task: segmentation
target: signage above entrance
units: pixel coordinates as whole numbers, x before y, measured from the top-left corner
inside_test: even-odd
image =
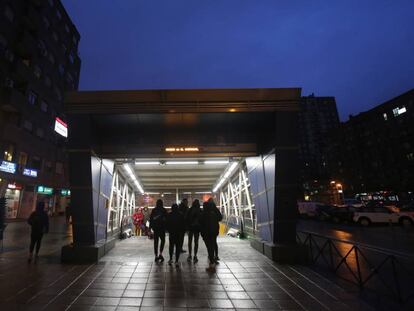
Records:
[[[199,148],[197,147],[168,147],[164,149],[166,150],[164,151],[169,152],[198,152],[199,150]]]
[[[71,193],[69,189],[61,189],[61,195],[64,196],[70,196]]]
[[[38,186],[37,188],[37,192],[41,194],[44,194],[49,195],[53,194],[53,188],[51,188],[43,186]]]
[[[17,165],[16,163],[5,161],[3,160],[1,163],[0,167],[0,171],[2,171],[8,173],[14,174],[16,173]]]

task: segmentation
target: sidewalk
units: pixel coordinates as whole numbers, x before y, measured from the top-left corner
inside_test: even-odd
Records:
[[[275,264],[249,246],[247,241],[226,237],[219,238],[219,254],[222,260],[214,275],[205,272],[207,254],[203,242],[200,240],[199,263],[191,264],[186,261],[187,253],[183,254],[179,268],[171,267],[165,262],[161,264],[154,263],[152,241],[144,237],[132,238],[118,242],[115,248],[97,264],[85,265],[64,265],[59,262],[60,246],[70,239],[68,233],[56,230],[64,228],[57,220],[50,234],[44,242],[41,257],[37,263],[28,264],[26,260],[28,231],[23,233],[23,226],[12,229],[5,246],[10,249],[0,256],[0,310],[118,310],[169,311],[236,310],[240,311],[257,310],[306,310],[310,311],[329,310],[373,310],[362,302],[306,267]],[[16,250],[10,250],[14,241],[19,244]],[[163,255],[167,260],[168,241]]]

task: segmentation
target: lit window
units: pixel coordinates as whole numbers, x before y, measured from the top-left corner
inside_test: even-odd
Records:
[[[15,148],[14,145],[8,145],[7,149],[5,150],[3,155],[3,159],[7,161],[12,161],[13,159],[14,152]]]
[[[383,113],[383,117],[386,122],[388,118],[387,113]]]
[[[37,100],[37,94],[32,91],[29,91],[28,96],[28,103],[31,105],[35,105]]]
[[[400,108],[398,107],[393,109],[393,112],[394,116],[398,116],[406,112],[407,111],[405,106],[404,106]]]
[[[42,100],[40,106],[40,108],[43,112],[47,112],[48,110],[48,103],[47,105],[46,101]]]
[[[13,22],[14,18],[14,13],[11,7],[10,6],[6,6],[4,12],[4,14],[9,21],[12,22]]]
[[[28,163],[27,162],[28,157],[27,153],[23,152],[20,152],[18,163],[19,165],[24,166]]]

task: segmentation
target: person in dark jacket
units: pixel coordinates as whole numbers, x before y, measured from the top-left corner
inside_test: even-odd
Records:
[[[200,217],[201,233],[206,246],[208,253],[209,267],[205,269],[209,272],[215,272],[215,264],[217,264],[214,258],[215,249],[216,245],[216,240],[219,233],[219,221],[221,220],[214,202],[205,202],[203,205],[203,210]]]
[[[186,218],[188,210],[189,210],[188,203],[188,199],[184,197],[179,205],[179,212],[184,216],[182,217]],[[187,252],[182,248],[184,243],[185,233],[187,230],[187,228],[185,228],[185,230],[181,235],[181,240],[180,238],[181,246],[181,251],[182,253]]]
[[[160,199],[157,200],[155,208],[152,211],[150,217],[150,227],[154,232],[154,246],[155,262],[163,262],[164,258],[162,255],[165,243],[165,236],[166,214],[166,210],[163,205],[163,201]],[[159,252],[158,251],[159,238],[161,241]]]
[[[214,241],[214,260],[216,264],[218,264],[220,259],[218,255],[218,247],[217,238],[219,234],[219,230],[217,233],[216,239]],[[212,207],[215,211],[219,220],[219,222],[223,219],[222,215],[220,211],[217,207],[212,197],[208,201],[212,206]]]
[[[33,256],[33,251],[36,245],[35,261],[37,260],[39,251],[41,246],[41,241],[44,233],[48,233],[49,229],[49,221],[47,213],[44,211],[45,203],[43,202],[38,202],[35,211],[29,216],[28,223],[31,227],[31,241],[30,245],[28,262],[31,263]]]
[[[179,258],[181,251],[181,241],[182,233],[185,232],[185,219],[183,215],[179,211],[178,205],[174,203],[171,207],[171,212],[167,216],[167,230],[169,233],[169,252],[170,258],[168,263],[171,265],[173,261],[173,257],[174,249],[175,247],[175,263],[178,268],[179,264]]]
[[[188,262],[194,261],[194,263],[198,262],[197,254],[198,252],[198,247],[200,231],[200,218],[201,212],[200,204],[198,199],[193,201],[192,205],[187,214],[186,220],[187,224],[188,232],[188,241],[189,255],[187,259]],[[194,256],[192,259],[192,243],[194,237]]]

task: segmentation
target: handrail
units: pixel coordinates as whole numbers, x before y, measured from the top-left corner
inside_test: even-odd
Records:
[[[414,260],[414,255],[409,254],[389,249],[376,246],[369,245],[364,243],[352,241],[351,240],[341,239],[334,237],[330,235],[325,235],[311,231],[299,230],[296,232],[299,232],[305,234],[309,234],[320,237],[325,239],[329,238],[331,240],[356,246],[381,253],[385,255],[393,255],[399,257],[404,257],[407,259]]]

